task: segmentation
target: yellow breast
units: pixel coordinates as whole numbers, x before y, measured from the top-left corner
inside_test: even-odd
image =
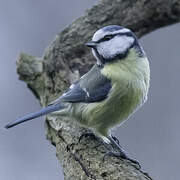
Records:
[[[107,64],[102,68],[101,73],[111,80],[112,87],[107,98],[100,102],[91,103],[84,105],[83,103],[82,120],[84,125],[90,127],[88,128],[96,129],[96,132],[105,136],[107,135],[109,129],[119,124],[123,121],[127,119],[138,107],[144,103],[147,97],[149,86],[150,73],[148,61],[146,57],[141,58],[137,55],[135,50],[131,49],[128,55],[125,59],[118,60],[112,63]]]
[[[112,88],[109,94],[107,99],[100,103],[95,103],[91,104],[88,108],[89,113],[87,113],[92,118],[89,118],[89,126],[95,126],[101,134],[105,134],[108,132],[109,128],[113,127],[118,124],[125,120],[141,105],[146,101],[149,87],[150,73],[149,65],[148,60],[146,57],[141,58],[137,56],[136,51],[131,49],[128,56],[124,59],[105,65],[101,71],[101,73],[110,79],[112,83]]]

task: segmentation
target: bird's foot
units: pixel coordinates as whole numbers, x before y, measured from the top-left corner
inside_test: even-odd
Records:
[[[126,155],[126,152],[119,143],[119,141],[116,137],[112,136],[109,136],[108,139],[109,139],[111,143],[110,143],[115,151],[110,151],[104,155],[103,159],[104,161],[105,157],[110,156],[120,157],[120,158],[128,160],[134,164],[138,165],[139,170],[141,167],[138,161],[135,160],[130,158]]]
[[[119,139],[117,137],[113,136],[111,136],[118,145],[120,144]]]

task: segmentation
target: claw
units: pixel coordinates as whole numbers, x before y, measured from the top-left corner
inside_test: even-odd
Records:
[[[125,159],[129,159],[125,153],[123,152],[114,152],[110,151],[106,153],[105,154],[103,157],[103,163],[104,161],[107,156],[114,156],[118,158],[121,157],[119,158]]]
[[[120,146],[119,141],[116,137],[110,136],[108,136],[109,141],[110,139],[111,144],[115,151],[117,150],[117,152],[110,151],[104,155],[103,159],[103,163],[104,161],[106,156],[113,156],[131,161],[132,163],[138,165],[139,170],[141,167],[138,161],[135,160],[128,157],[126,154],[125,150]]]

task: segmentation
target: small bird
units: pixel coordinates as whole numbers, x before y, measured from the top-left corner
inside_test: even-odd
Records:
[[[46,107],[37,112],[25,116],[5,126],[6,128],[10,128],[19,124],[49,113],[55,112],[61,115],[71,117],[81,125],[93,131],[94,134],[102,139],[105,143],[110,144],[119,150],[119,157],[128,158],[123,149],[112,136],[110,130],[120,124],[127,119],[141,106],[142,106],[147,99],[150,79],[150,72],[149,63],[145,53],[134,33],[130,29],[117,25],[109,25],[96,31],[92,38],[92,40],[85,45],[92,48],[92,52],[97,61],[90,71],[81,77],[78,81],[71,85],[69,89],[57,99]]]

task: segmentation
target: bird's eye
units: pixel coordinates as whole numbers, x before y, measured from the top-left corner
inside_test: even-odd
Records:
[[[105,36],[98,41],[98,43],[106,41],[108,41],[114,37],[114,35],[107,35]]]
[[[113,36],[111,35],[107,35],[102,39],[105,41],[107,41],[113,38]]]

